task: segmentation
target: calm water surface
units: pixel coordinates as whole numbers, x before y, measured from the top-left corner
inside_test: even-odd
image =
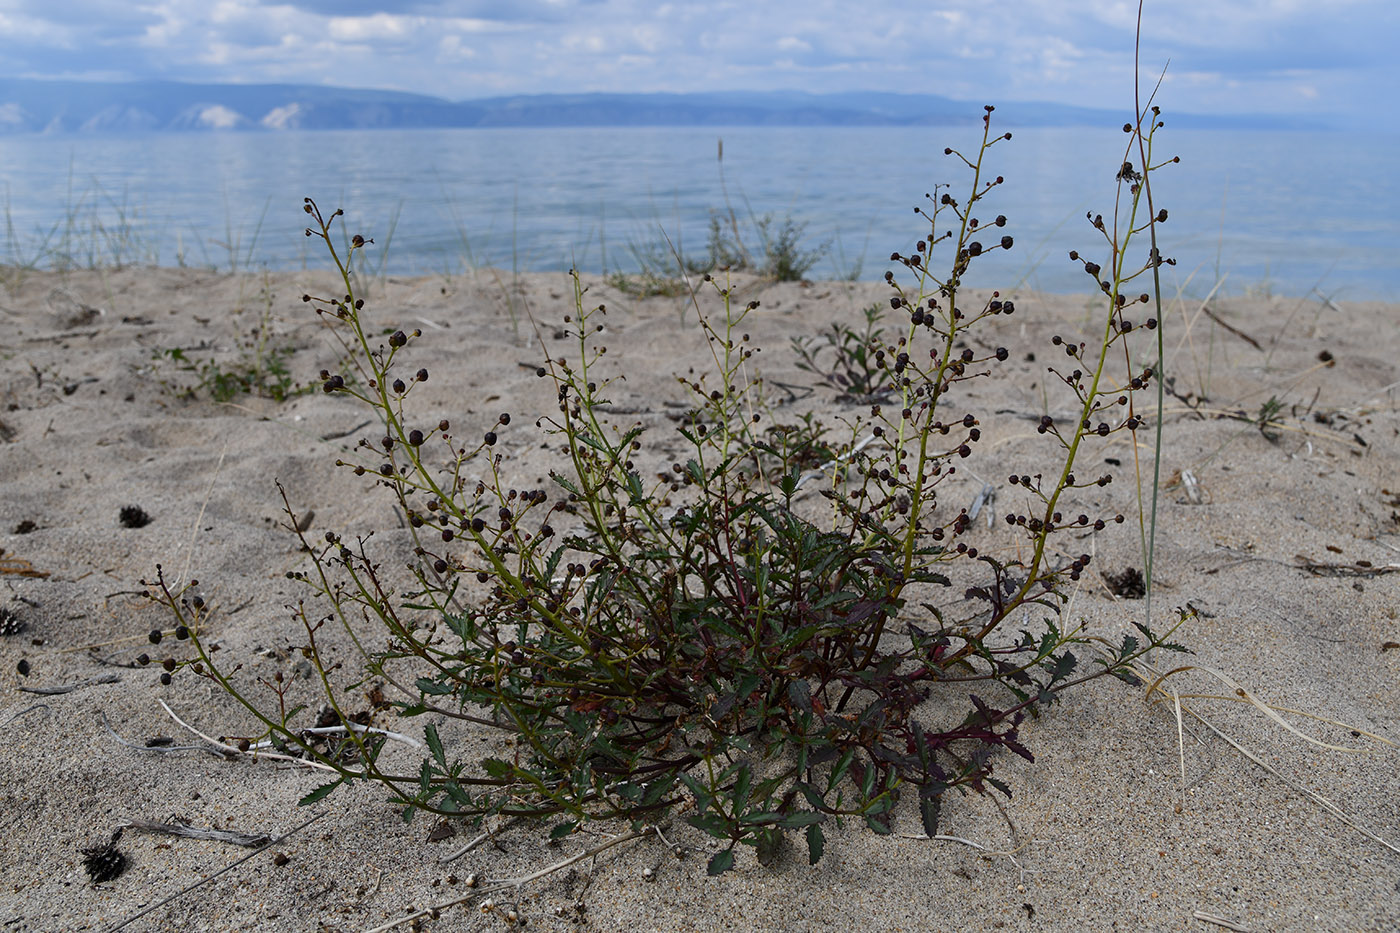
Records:
[[[940,183],[966,193],[971,174],[942,152],[945,146],[974,151],[981,128],[854,128],[704,128],[383,130],[252,134],[162,134],[110,137],[0,137],[0,188],[6,211],[0,261],[21,262],[67,254],[74,262],[113,261],[287,267],[324,261],[303,232],[302,197],[312,195],[328,210],[344,206],[352,229],[378,241],[368,261],[396,274],[456,274],[474,264],[520,269],[634,270],[636,252],[664,250],[663,230],[684,254],[703,255],[712,213],[733,207],[747,242],[757,243],[752,220],[767,213],[804,224],[803,245],[826,249],[813,277],[880,277],[892,250],[906,251],[926,230],[910,210]],[[1223,278],[1222,290],[1400,300],[1400,187],[1389,161],[1399,139],[1361,145],[1342,133],[1175,131],[1169,126],[1159,134],[1157,155],[1182,159],[1154,176],[1154,200],[1171,215],[1161,230],[1164,253],[1177,259],[1165,287],[1203,296]],[[1018,130],[989,154],[988,173],[1007,179],[977,214],[1007,214],[1017,247],[980,264],[977,284],[993,287],[1026,285],[1059,292],[1084,291],[1091,283],[1065,256],[1072,248],[1103,261],[1104,241],[1085,221],[1086,210],[1110,215],[1126,137],[1120,132],[1067,128]],[[723,138],[723,177],[716,153]]]

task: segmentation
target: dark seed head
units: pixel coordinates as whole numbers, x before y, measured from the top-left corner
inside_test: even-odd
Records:
[[[151,523],[151,518],[140,506],[125,506],[119,510],[119,522],[125,527],[134,529],[143,527]]]

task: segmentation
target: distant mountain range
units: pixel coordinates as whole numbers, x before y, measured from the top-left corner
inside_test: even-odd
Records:
[[[898,126],[970,124],[980,120],[982,105],[939,96],[861,92],[818,94],[782,91],[661,94],[564,94],[528,95],[457,101],[410,93],[300,85],[248,85],[159,82],[109,83],[0,78],[0,133],[112,133],[166,131],[266,131],[395,128],[639,126]],[[1123,119],[1122,112],[1046,103],[994,101],[1001,126],[1112,126]],[[1246,129],[1317,128],[1308,121],[1272,115],[1171,115],[1177,127]]]

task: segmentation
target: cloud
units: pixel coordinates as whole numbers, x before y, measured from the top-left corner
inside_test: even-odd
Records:
[[[376,13],[371,15],[351,17],[339,16],[331,17],[327,23],[328,36],[333,40],[354,42],[381,41],[401,38],[410,32],[417,23],[404,16],[381,13]]]
[[[301,108],[299,104],[293,103],[288,105],[275,108],[262,117],[259,122],[264,128],[279,130],[293,128],[297,125],[297,118],[300,114]]]
[[[200,110],[195,120],[200,126],[210,129],[223,130],[235,128],[246,119],[236,112],[221,105],[211,105]]]
[[[0,0],[0,74],[34,76],[87,75],[214,82],[303,82],[418,91],[454,99],[508,93],[759,89],[932,91],[971,100],[1042,99],[1093,106],[1122,103],[1130,86],[1137,3],[1130,0],[1010,0],[992,6],[978,0],[769,0],[398,0],[148,0],[138,3],[109,0]],[[1389,46],[1400,31],[1400,5],[1391,0],[1178,0],[1147,5],[1141,58],[1152,75],[1170,58],[1168,79],[1178,109],[1346,109],[1375,98],[1374,88],[1400,86],[1400,69]],[[1219,76],[1214,89],[1203,76]]]

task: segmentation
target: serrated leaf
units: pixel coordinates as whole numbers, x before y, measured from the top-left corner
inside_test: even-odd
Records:
[[[734,861],[734,853],[732,849],[727,849],[718,853],[710,859],[707,868],[707,874],[711,876],[717,876],[727,871],[732,868]]]
[[[811,806],[818,809],[825,806],[825,802],[821,795],[809,784],[805,782],[800,782],[796,784],[797,789],[801,792]]]
[[[756,811],[743,815],[740,819],[740,824],[747,825],[757,825],[773,823],[782,819],[782,814],[776,811]]]
[[[785,828],[799,828],[823,822],[825,818],[824,814],[816,812],[804,811],[790,814],[781,820],[780,825]]]
[[[727,819],[713,815],[696,815],[687,818],[687,822],[692,826],[703,831],[712,836],[719,839],[728,838],[730,834],[730,824]]]
[[[428,678],[418,678],[416,682],[416,687],[423,693],[428,695],[439,696],[447,695],[452,693],[454,688],[452,686],[438,683]]]
[[[298,806],[307,806],[315,803],[326,797],[339,786],[345,782],[345,778],[340,778],[335,781],[322,785],[301,798],[298,802]]]
[[[812,824],[806,828],[806,836],[810,865],[816,865],[822,857],[824,850],[824,835],[820,825]]]
[[[1137,638],[1131,635],[1124,635],[1120,649],[1119,658],[1125,658],[1134,653],[1137,649],[1139,644]]]
[[[560,822],[552,828],[549,835],[549,840],[558,840],[566,837],[576,831],[579,824],[577,820]]]
[[[446,769],[447,766],[442,744],[435,725],[430,724],[425,727],[425,740],[434,759],[441,768]]]
[[[1145,683],[1130,670],[1125,668],[1117,668],[1109,672],[1111,675],[1133,687],[1139,687]]]
[[[751,769],[746,765],[740,767],[731,798],[734,810],[742,810],[748,801],[752,777]]]
[[[1067,651],[1055,660],[1052,672],[1052,682],[1066,679],[1073,671],[1077,665],[1077,659],[1072,652]]]
[[[551,473],[551,479],[557,484],[567,491],[577,495],[581,495],[577,486],[565,478],[561,475],[555,473]]]
[[[499,759],[487,758],[482,761],[483,768],[491,778],[499,780],[508,780],[514,775],[514,769],[511,764]]]
[[[925,834],[932,838],[938,834],[938,827],[941,811],[941,796],[927,791],[921,787],[920,802],[920,814]]]

